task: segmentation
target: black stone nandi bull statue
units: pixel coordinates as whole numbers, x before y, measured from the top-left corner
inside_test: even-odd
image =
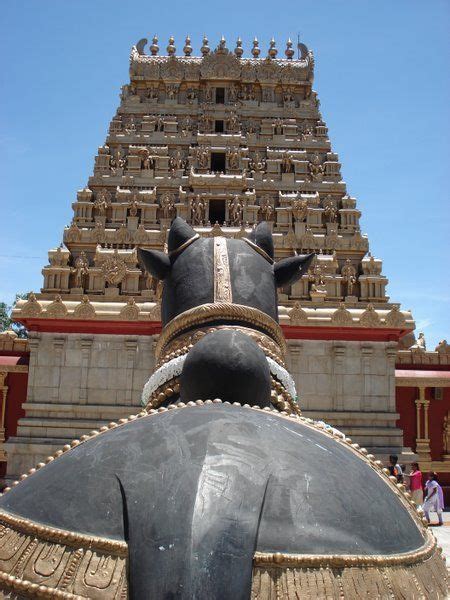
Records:
[[[145,410],[75,440],[22,477],[0,500],[0,598],[82,598],[150,600],[188,599],[209,600],[335,598],[445,598],[447,593],[446,568],[435,541],[406,492],[385,474],[376,460],[334,428],[301,417],[295,401],[295,389],[284,365],[284,341],[277,322],[276,287],[294,281],[307,267],[312,257],[293,257],[273,264],[272,238],[266,224],[257,227],[250,240],[200,239],[188,225],[176,218],[169,232],[168,255],[151,251],[140,252],[147,269],[164,282],[162,306],[163,328],[157,347],[158,364],[144,391]]]

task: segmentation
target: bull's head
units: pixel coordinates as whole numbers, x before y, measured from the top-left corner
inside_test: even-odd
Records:
[[[262,222],[251,232],[248,238],[234,239],[220,237],[202,238],[181,218],[177,216],[172,223],[168,237],[168,254],[155,250],[139,249],[138,254],[141,262],[149,273],[156,278],[165,282],[162,300],[162,322],[165,326],[169,321],[179,314],[197,306],[218,302],[232,303],[255,308],[278,320],[276,289],[294,283],[306,272],[315,254],[291,256],[274,263],[274,248],[272,234],[267,223]]]

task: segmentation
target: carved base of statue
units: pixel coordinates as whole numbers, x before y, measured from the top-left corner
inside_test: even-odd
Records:
[[[170,228],[170,224],[172,220],[171,218],[167,218],[161,217],[160,219],[161,229],[163,230],[168,229]]]
[[[295,173],[293,172],[289,172],[291,173],[282,173],[281,181],[284,183],[288,183],[292,184],[295,183]]]
[[[313,285],[311,290],[310,292],[310,296],[312,300],[321,302],[325,300],[327,293],[326,286],[324,285]]]
[[[131,216],[127,218],[127,227],[129,231],[136,231],[138,227],[139,219],[139,217],[133,217]]]
[[[70,290],[70,294],[73,295],[83,295],[84,293],[84,289],[81,287],[72,287]]]
[[[99,216],[99,215],[95,217],[95,223],[101,223],[103,227],[105,227],[106,221],[106,216]]]
[[[301,239],[302,236],[305,235],[306,231],[306,223],[304,222],[295,222],[294,227],[295,234],[298,239]]]
[[[344,298],[346,304],[356,304],[358,301],[358,297],[351,295],[345,296],[345,300]]]
[[[109,298],[114,298],[120,295],[120,287],[110,286],[105,288],[105,296]]]

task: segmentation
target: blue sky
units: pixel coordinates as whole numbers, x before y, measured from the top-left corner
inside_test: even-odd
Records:
[[[369,235],[371,252],[384,260],[384,273],[389,279],[388,294],[405,308],[413,310],[419,330],[424,330],[431,349],[443,337],[450,341],[449,231],[450,217],[447,183],[449,147],[449,81],[448,76],[450,8],[449,0],[316,0],[240,2],[235,1],[185,2],[174,0],[161,3],[133,0],[15,0],[2,5],[0,53],[2,84],[0,122],[1,216],[0,251],[0,300],[10,301],[16,292],[38,290],[42,284],[41,268],[46,262],[47,250],[60,242],[63,226],[71,221],[71,204],[91,172],[97,147],[104,142],[108,124],[119,102],[119,88],[128,79],[128,57],[131,46],[140,39],[158,33],[162,50],[173,33],[179,51],[188,32],[197,54],[204,32],[214,47],[223,33],[231,48],[240,34],[247,53],[256,34],[264,51],[273,34],[282,53],[288,36],[295,40],[299,31],[302,41],[314,50],[316,59],[315,88],[319,94],[323,116],[329,128],[332,144],[342,163],[343,176],[362,213],[362,230]]]

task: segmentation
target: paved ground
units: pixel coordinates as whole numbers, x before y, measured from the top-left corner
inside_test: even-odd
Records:
[[[444,525],[440,527],[431,527],[431,528],[437,539],[439,544],[442,548],[445,556],[447,560],[447,566],[450,566],[450,511],[445,511],[443,515],[444,519]],[[432,524],[437,522],[437,517],[435,513],[432,513],[431,516]]]

